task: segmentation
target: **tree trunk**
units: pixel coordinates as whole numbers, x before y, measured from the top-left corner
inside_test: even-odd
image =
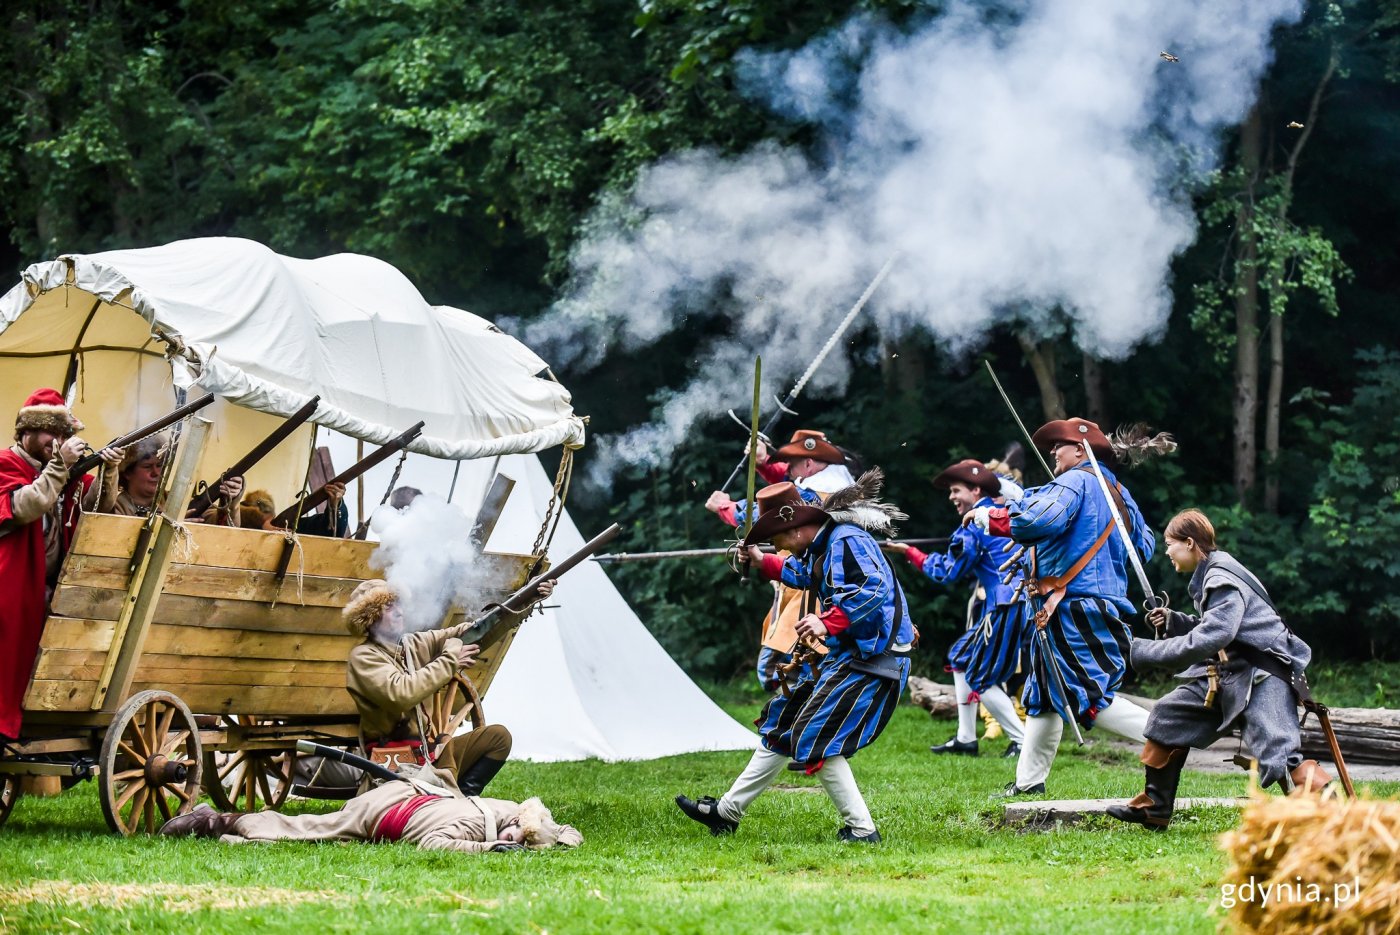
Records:
[[[1043,415],[1046,421],[1059,420],[1066,417],[1063,395],[1057,383],[1055,355],[1053,344],[1049,341],[1037,342],[1022,332],[1017,332],[1017,338],[1036,378],[1041,397]]]
[[[1265,468],[1265,509],[1271,513],[1277,513],[1280,488],[1280,480],[1278,474],[1278,460],[1280,449],[1280,430],[1284,367],[1284,344],[1283,337],[1284,323],[1282,315],[1271,315],[1269,327],[1270,347],[1269,361],[1270,367],[1266,401],[1265,448],[1264,464]]]
[[[1107,421],[1109,417],[1103,371],[1099,361],[1088,352],[1082,352],[1082,377],[1086,400],[1087,418],[1107,431]]]
[[[1260,104],[1256,104],[1240,131],[1241,163],[1245,170],[1245,191],[1242,195],[1236,219],[1236,228],[1239,244],[1234,266],[1236,358],[1233,410],[1234,447],[1234,484],[1239,504],[1245,505],[1255,485],[1257,476],[1257,423],[1259,364],[1259,329],[1258,246],[1254,228],[1254,191],[1260,167],[1262,121]]]

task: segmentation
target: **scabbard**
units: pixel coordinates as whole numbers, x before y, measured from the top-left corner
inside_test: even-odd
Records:
[[[1341,752],[1340,745],[1331,722],[1329,710],[1326,706],[1313,702],[1313,710],[1317,717],[1321,728],[1330,748],[1343,787],[1349,799],[1355,799],[1354,788]]]

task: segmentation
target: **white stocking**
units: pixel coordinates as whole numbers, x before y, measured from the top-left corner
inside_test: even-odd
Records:
[[[1024,724],[1018,715],[1010,698],[1002,688],[994,686],[981,695],[981,702],[1002,726],[1008,739],[1016,743],[1024,743]]]
[[[976,703],[969,703],[971,692],[970,687],[963,673],[955,670],[953,674],[955,686],[955,697],[957,706],[958,726],[956,738],[959,743],[971,743],[977,740],[976,726],[978,712]]]
[[[1118,695],[1108,707],[1098,713],[1095,721],[1095,725],[1131,740],[1141,743],[1146,741],[1144,733],[1149,712],[1140,706]]]
[[[845,826],[859,835],[866,835],[876,830],[871,815],[855,780],[847,758],[843,756],[828,757],[816,774],[839,813]]]
[[[1027,717],[1023,746],[1017,762],[1016,787],[1024,789],[1045,781],[1050,772],[1064,727],[1064,722],[1056,712]]]
[[[721,816],[730,821],[738,822],[751,803],[769,786],[784,767],[789,758],[760,746],[754,753],[748,764],[718,803],[717,810]]]

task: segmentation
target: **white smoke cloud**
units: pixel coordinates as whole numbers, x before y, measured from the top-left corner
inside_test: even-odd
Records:
[[[864,314],[888,337],[923,328],[955,353],[977,346],[991,327],[1011,319],[1063,323],[1081,346],[1104,358],[1119,358],[1162,332],[1170,311],[1169,263],[1196,238],[1188,185],[1216,163],[1221,132],[1245,117],[1270,56],[1270,30],[1301,15],[1301,0],[1253,0],[1245,5],[1202,0],[1025,0],[1012,16],[988,22],[985,5],[955,0],[945,14],[907,35],[870,18],[857,18],[794,53],[746,55],[739,70],[753,97],[780,113],[812,121],[819,126],[817,157],[769,144],[734,158],[703,150],[670,157],[642,171],[634,191],[597,209],[573,255],[571,284],[553,308],[521,330],[523,338],[565,368],[595,365],[611,350],[644,348],[691,317],[725,316],[728,337],[695,350],[687,383],[665,402],[663,418],[620,439],[603,439],[599,472],[607,476],[618,461],[643,463],[666,456],[693,422],[744,400],[754,353],[763,354],[767,395],[779,394],[808,363],[846,309],[891,255],[900,259]],[[817,393],[843,388],[851,363],[839,352],[820,369],[811,389]]]
[[[372,516],[371,528],[380,540],[371,560],[399,595],[406,631],[431,629],[442,622],[450,606],[454,604],[470,612],[480,609],[465,605],[480,584],[473,581],[472,568],[479,554],[470,539],[473,520],[460,508],[433,494],[419,495],[404,512],[381,506]]]

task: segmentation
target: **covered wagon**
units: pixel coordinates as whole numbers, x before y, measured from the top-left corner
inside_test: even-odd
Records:
[[[561,447],[560,487],[585,433],[567,393],[533,352],[475,315],[428,304],[398,269],[372,258],[347,254],[307,260],[284,257],[248,240],[220,238],[183,241],[156,248],[67,256],[31,266],[0,302],[0,397],[13,411],[38,386],[58,388],[86,424],[83,437],[96,447],[206,393],[216,400],[178,425],[155,508],[148,517],[82,514],[54,588],[23,708],[22,737],[0,751],[0,824],[13,808],[24,774],[97,778],[104,816],[116,832],[154,831],[171,816],[190,809],[204,786],[219,803],[244,809],[280,805],[291,783],[292,752],[299,738],[347,746],[356,738],[355,706],[345,689],[344,662],[352,644],[338,613],[360,581],[377,576],[372,541],[193,523],[184,518],[191,498],[317,396],[313,414],[250,468],[248,482],[292,506],[305,489],[319,433],[333,431],[357,439],[369,454],[422,422],[406,449],[441,459],[473,459]],[[463,599],[447,612],[443,625],[511,593],[544,565],[551,517],[547,516],[532,554],[480,553]],[[496,629],[470,676],[435,701],[433,716],[451,724],[475,716],[519,624],[518,614]],[[474,533],[484,550],[500,503],[485,503]]]

